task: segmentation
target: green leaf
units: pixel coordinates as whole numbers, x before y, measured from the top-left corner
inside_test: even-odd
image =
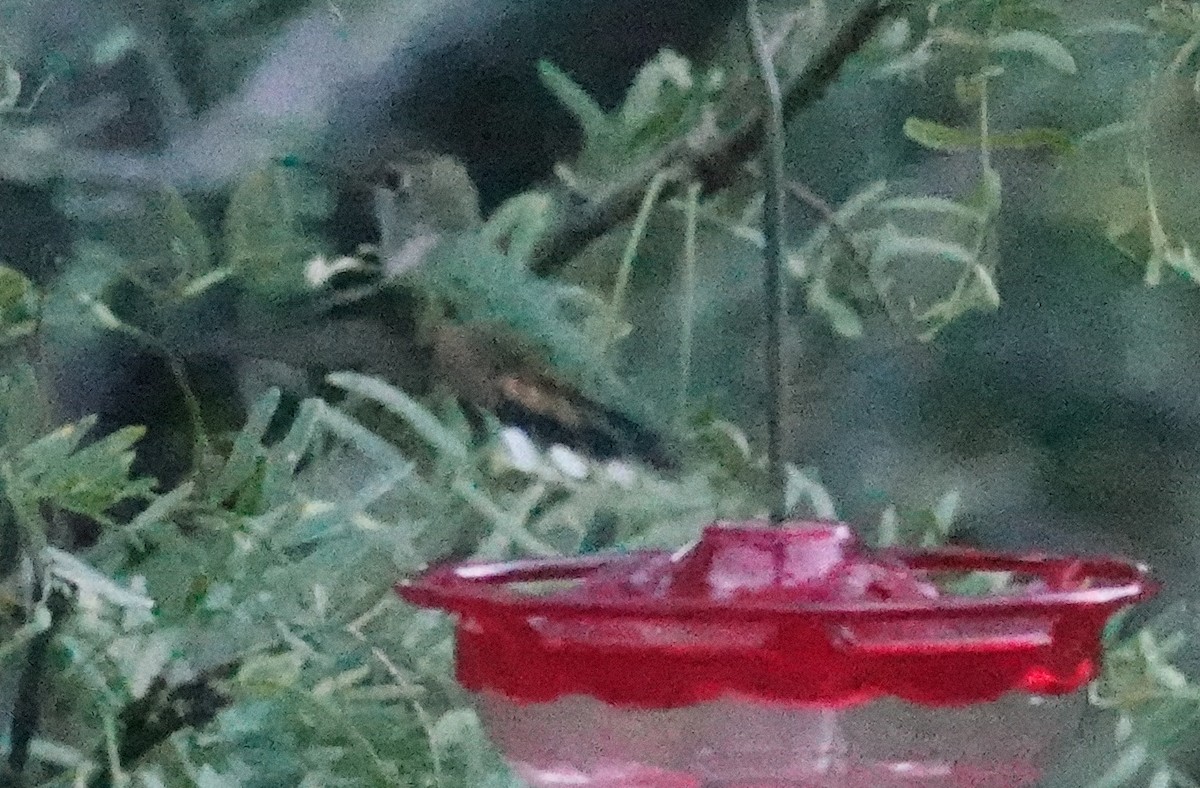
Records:
[[[956,151],[976,149],[982,145],[982,139],[976,131],[951,127],[932,121],[916,118],[908,118],[903,128],[905,135],[922,146],[938,151]],[[988,134],[989,149],[1026,149],[1046,147],[1057,153],[1068,153],[1074,148],[1068,135],[1058,129],[1039,127]]]
[[[922,214],[944,214],[961,218],[974,222],[982,222],[988,217],[975,208],[956,201],[944,198],[931,196],[921,196],[909,197],[889,198],[879,203],[879,210],[884,211],[911,212]]]
[[[96,421],[95,417],[88,417],[76,423],[65,425],[42,437],[22,449],[17,456],[16,468],[21,478],[35,479],[57,467],[77,448],[86,434],[92,429]]]
[[[104,36],[93,46],[92,57],[93,64],[99,66],[111,66],[140,45],[135,29],[127,25],[116,25],[107,30]]]
[[[950,490],[941,497],[930,510],[943,538],[948,538],[952,533],[955,519],[960,506],[961,494],[956,490]]]
[[[431,743],[437,748],[442,750],[457,746],[462,746],[478,740],[480,731],[478,718],[471,709],[454,709],[443,715],[436,723],[430,732]]]
[[[960,243],[929,237],[903,235],[899,233],[884,234],[872,250],[872,264],[885,266],[901,258],[937,258],[967,267],[975,265],[976,259],[974,254]]]
[[[941,151],[958,151],[976,149],[981,145],[981,139],[975,131],[955,128],[933,121],[910,117],[903,126],[903,132],[911,140],[929,149]]]
[[[180,294],[183,298],[193,298],[204,293],[212,287],[230,278],[235,272],[230,267],[223,267],[212,270],[208,273],[194,279],[183,287]]]
[[[916,118],[909,118],[903,128],[905,135],[922,146],[938,151],[957,151],[981,148],[983,140],[977,131],[951,127],[932,121]],[[1001,132],[991,132],[986,140],[990,149],[1017,149],[1048,148],[1056,153],[1068,153],[1074,148],[1069,136],[1060,130],[1046,127],[1038,127]]]
[[[0,112],[10,111],[15,108],[22,89],[22,79],[20,73],[8,63],[4,62],[0,66],[0,104]]]
[[[354,419],[339,410],[326,406],[322,406],[319,415],[320,424],[330,432],[368,457],[384,466],[385,469],[406,472],[413,466],[396,447],[373,432]]]
[[[377,379],[355,373],[341,372],[330,374],[327,379],[330,384],[375,402],[402,418],[434,449],[458,462],[465,462],[469,456],[468,448],[458,437],[444,427],[440,421],[426,408],[399,390]]]
[[[1052,68],[1067,74],[1077,74],[1077,67],[1072,55],[1062,43],[1048,34],[1031,30],[1017,30],[998,35],[990,39],[988,43],[990,49],[995,52],[1012,52],[1028,54],[1037,58]]]
[[[195,484],[188,482],[154,499],[152,503],[129,523],[128,530],[134,534],[147,530],[160,523],[168,521],[188,504],[195,489]]]
[[[895,505],[887,505],[880,516],[876,532],[876,539],[878,546],[883,548],[901,545],[899,513]]]
[[[673,115],[677,113],[680,101],[692,90],[695,82],[690,62],[686,58],[668,49],[661,52],[638,72],[620,110],[621,121],[626,128],[632,131],[640,130],[655,119],[665,115]]]
[[[543,60],[538,63],[538,73],[542,83],[579,122],[586,140],[600,139],[612,133],[613,125],[606,113],[590,95],[567,74],[552,63]]]
[[[140,590],[128,588],[118,583],[106,574],[77,557],[54,547],[47,547],[45,551],[47,566],[53,575],[71,585],[79,595],[86,595],[117,607],[137,611],[150,611],[154,606],[154,600]]]
[[[543,192],[531,191],[513,197],[501,204],[481,230],[481,237],[485,243],[502,252],[522,268],[526,267],[537,243],[550,227],[556,207],[552,198]]]
[[[817,279],[808,290],[807,297],[809,306],[826,314],[830,321],[831,326],[839,335],[853,339],[861,338],[864,332],[864,328],[861,318],[852,306],[830,294],[825,279]]]
[[[210,488],[209,495],[212,501],[224,501],[246,484],[258,470],[258,465],[264,453],[263,442],[267,430],[279,406],[282,394],[278,388],[272,388],[257,401],[252,408],[246,423],[236,436],[230,454]]]
[[[321,246],[306,232],[306,224],[325,217],[328,210],[320,186],[302,179],[294,168],[273,166],[258,171],[245,178],[235,189],[226,212],[224,232],[228,265],[249,285],[269,300],[288,299],[308,290],[305,269],[309,260],[321,253]]]
[[[281,690],[287,690],[296,686],[300,679],[305,661],[303,656],[295,652],[287,652],[278,654],[264,654],[251,656],[242,663],[235,677],[236,684],[249,691],[266,695],[271,695]]]
[[[60,430],[25,448],[19,456],[25,460],[18,464],[18,482],[22,488],[10,492],[30,503],[46,502],[67,510],[96,519],[103,519],[108,510],[122,501],[149,497],[153,488],[153,479],[131,478],[130,473],[134,457],[133,446],[145,433],[144,427],[129,427],[118,430],[82,448],[78,448],[80,441],[90,427],[90,422],[85,421]]]
[[[1164,2],[1148,9],[1146,16],[1165,32],[1181,38],[1186,38],[1200,32],[1200,21],[1197,17],[1194,5],[1188,2]]]
[[[835,216],[843,223],[849,223],[879,202],[890,188],[888,182],[884,180],[879,180],[868,185],[844,202],[835,212]]]
[[[787,483],[785,497],[787,510],[791,512],[802,503],[806,503],[813,517],[824,520],[838,520],[835,504],[827,489],[810,473],[788,465],[786,469],[787,475]]]
[[[293,487],[295,474],[300,463],[308,453],[324,406],[320,400],[310,398],[301,403],[297,414],[287,434],[269,451],[263,474],[262,493],[265,507],[281,506],[295,493]]]
[[[0,265],[0,311],[10,310],[25,302],[28,295],[32,289],[32,284],[28,278],[11,267]]]
[[[9,451],[15,451],[33,442],[44,432],[44,424],[50,421],[50,405],[45,394],[39,386],[33,365],[27,363],[15,363],[6,374],[0,378],[0,408],[3,442]]]
[[[1060,130],[1047,127],[1035,127],[991,134],[988,139],[989,147],[993,149],[1017,149],[1048,148],[1055,153],[1068,153],[1074,148],[1069,136]]]
[[[966,204],[974,207],[984,213],[989,217],[994,217],[999,213],[1002,203],[1003,185],[1001,177],[998,171],[990,167],[983,170],[978,183],[974,191],[966,200]]]
[[[168,234],[170,250],[180,269],[189,272],[206,272],[211,262],[211,250],[208,238],[191,213],[186,203],[180,194],[173,189],[161,194],[161,215],[164,222],[164,228]]]

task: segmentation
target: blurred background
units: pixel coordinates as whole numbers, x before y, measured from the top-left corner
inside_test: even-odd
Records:
[[[924,343],[881,315],[868,313],[862,339],[843,338],[802,303],[795,309],[789,456],[816,469],[852,518],[870,519],[886,499],[920,507],[954,488],[962,491],[961,527],[973,540],[994,545],[1117,551],[1146,559],[1163,574],[1170,594],[1189,594],[1197,569],[1195,506],[1200,397],[1196,395],[1197,288],[1174,269],[1148,289],[1145,265],[1108,240],[1109,218],[1130,209],[1126,149],[1084,137],[1111,124],[1150,117],[1148,152],[1157,177],[1159,209],[1182,244],[1193,226],[1192,177],[1200,160],[1196,100],[1184,73],[1149,87],[1156,68],[1184,41],[1148,17],[1146,2],[1111,2],[1042,7],[1078,67],[1070,74],[1030,63],[992,88],[992,123],[998,128],[1051,127],[1080,143],[1067,155],[1040,149],[997,151],[994,162],[1005,182],[994,275],[1001,302],[993,313],[969,313]],[[143,3],[10,0],[4,4],[4,57],[21,82],[4,120],[0,175],[0,255],[37,282],[113,293],[147,233],[146,189],[168,184],[185,193],[202,221],[215,228],[232,184],[271,157],[297,157],[332,194],[311,227],[312,251],[346,252],[379,239],[365,181],[403,151],[435,149],[465,159],[486,210],[542,181],[579,149],[579,126],[539,81],[533,65],[539,56],[560,64],[605,107],[619,102],[638,67],[663,48],[739,63],[736,2],[607,3],[602,10],[547,0],[514,5],[489,1],[275,3],[257,0]],[[974,151],[932,151],[904,136],[904,121],[913,115],[969,125],[974,113],[954,96],[960,60],[929,55],[917,64],[921,17],[932,8],[964,20],[987,3],[940,2],[889,23],[869,56],[852,61],[822,98],[790,121],[789,175],[834,207],[875,181],[887,180],[897,193],[962,196],[972,189],[978,168]],[[323,326],[206,303],[158,315],[204,385],[206,366],[218,369],[213,399],[239,402],[221,359],[233,356],[244,376],[303,372],[346,362],[405,378],[394,326],[339,314]],[[721,222],[699,225],[694,353],[688,395],[757,435],[760,428],[758,249]],[[179,404],[159,359],[95,325],[70,325],[51,338],[61,406],[71,417],[97,411],[111,423],[162,423],[178,417]],[[655,212],[633,269],[620,367],[640,396],[668,415],[674,406],[680,323],[682,211]],[[799,63],[828,26],[845,16],[851,3],[769,4],[776,22],[795,21],[786,54]],[[611,283],[626,238],[613,232],[569,262],[560,275],[602,289]],[[797,248],[823,219],[810,207],[792,203],[789,233]]]

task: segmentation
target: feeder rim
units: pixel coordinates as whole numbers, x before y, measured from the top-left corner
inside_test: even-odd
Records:
[[[403,598],[417,606],[444,609],[459,613],[507,613],[527,616],[700,618],[746,622],[762,618],[814,615],[857,620],[884,620],[1059,613],[1068,608],[1116,607],[1150,598],[1158,589],[1146,565],[1107,557],[1081,558],[1039,553],[986,552],[968,548],[944,548],[929,550],[885,548],[874,555],[899,560],[914,569],[930,571],[972,571],[1024,573],[1050,581],[1065,574],[1089,579],[1098,584],[1090,587],[992,596],[945,596],[920,600],[787,601],[741,598],[722,600],[680,598],[571,598],[558,595],[532,596],[504,588],[506,584],[584,579],[597,571],[627,564],[632,568],[648,560],[675,555],[678,551],[652,550],[589,556],[495,561],[481,560],[426,568],[415,578],[398,582],[394,589]]]

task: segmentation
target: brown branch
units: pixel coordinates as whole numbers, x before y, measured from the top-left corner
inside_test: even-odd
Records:
[[[762,145],[764,134],[762,110],[750,115],[733,131],[708,145],[696,147],[681,138],[641,165],[627,178],[596,198],[567,207],[561,219],[536,247],[531,258],[531,269],[540,274],[552,273],[594,241],[634,214],[645,190],[656,173],[668,169],[677,172],[677,181],[698,180],[709,193],[729,184],[739,169]],[[848,59],[870,39],[882,21],[897,4],[897,0],[864,0],[834,33],[825,47],[807,66],[788,88],[784,97],[784,116],[790,118],[820,98]]]

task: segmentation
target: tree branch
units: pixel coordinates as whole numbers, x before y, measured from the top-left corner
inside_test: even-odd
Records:
[[[634,214],[651,179],[662,170],[674,170],[678,181],[698,180],[708,192],[722,188],[733,180],[739,168],[761,147],[764,136],[764,116],[761,110],[747,116],[736,129],[708,145],[696,147],[683,138],[668,146],[638,167],[629,177],[592,200],[569,206],[557,224],[535,248],[531,258],[532,269],[540,275],[552,273],[594,241]],[[885,17],[897,4],[897,0],[864,0],[834,33],[825,47],[806,67],[787,90],[784,99],[784,115],[790,118],[820,97],[849,58],[869,40]]]

